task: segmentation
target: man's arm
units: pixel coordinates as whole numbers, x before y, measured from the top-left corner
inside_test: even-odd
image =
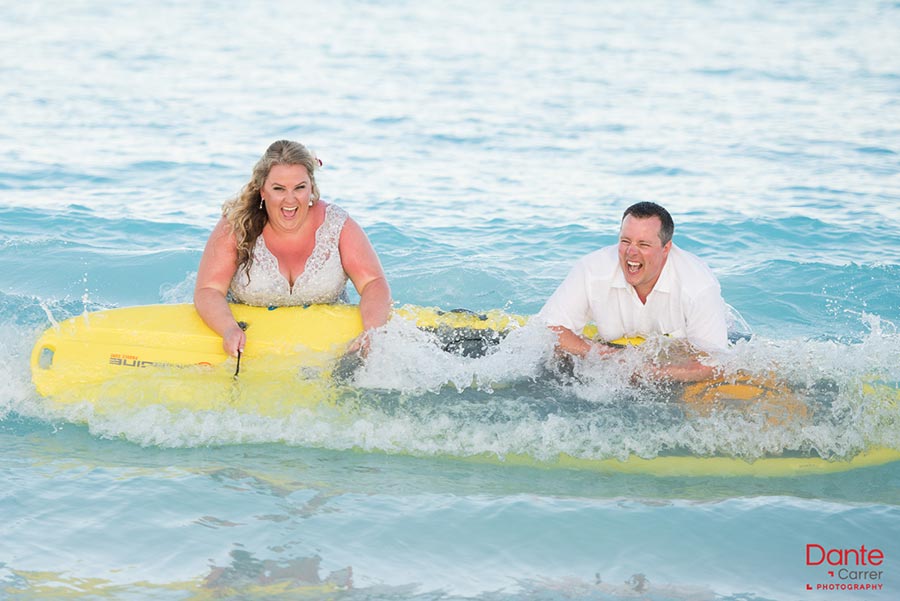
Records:
[[[595,354],[601,356],[614,353],[621,349],[603,344],[597,344],[590,342],[563,326],[552,326],[549,328],[557,334],[557,350],[565,352],[585,358],[589,354]]]
[[[651,368],[650,372],[654,379],[678,382],[694,382],[712,378],[716,375],[716,368],[711,366],[705,365],[696,357],[692,357],[681,361]]]
[[[701,362],[709,357],[709,353],[716,353],[726,350],[728,345],[727,323],[726,316],[727,310],[718,282],[715,282],[701,291],[693,301],[687,320],[687,341],[694,350],[689,356],[657,369],[656,376],[662,379],[681,382],[693,382],[717,376],[716,368]]]
[[[575,332],[581,332],[589,318],[590,310],[590,305],[587,288],[587,274],[584,266],[580,260],[573,267],[551,296],[537,315],[538,320],[557,333],[559,348],[582,356],[590,346]]]

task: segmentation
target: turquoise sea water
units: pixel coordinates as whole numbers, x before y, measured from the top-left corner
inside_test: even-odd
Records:
[[[0,598],[183,599],[203,598],[732,600],[895,599],[900,588],[900,463],[832,475],[789,478],[673,478],[474,464],[446,457],[479,453],[650,457],[670,449],[753,458],[786,450],[841,457],[872,443],[900,449],[899,415],[860,392],[870,379],[896,386],[900,373],[900,4],[893,2],[452,2],[205,2],[37,2],[0,7],[0,342]],[[36,395],[30,380],[29,353],[41,330],[86,310],[190,300],[199,255],[224,199],[239,189],[262,150],[279,137],[297,139],[314,148],[326,164],[318,179],[325,199],[342,205],[366,229],[381,258],[398,304],[536,313],[577,257],[615,240],[620,212],[636,200],[658,200],[674,213],[677,243],[707,260],[722,281],[724,295],[756,334],[735,349],[734,365],[808,385],[829,418],[807,427],[767,426],[721,416],[686,429],[650,391],[625,411],[612,411],[631,371],[588,364],[578,385],[541,382],[546,340],[526,332],[481,361],[443,355],[395,326],[382,333],[355,386],[374,408],[349,425],[299,413],[281,421],[236,414],[173,414],[160,407],[105,416],[55,411]],[[878,579],[842,578],[805,562],[807,546],[880,549],[885,557]],[[881,591],[806,590],[807,584],[883,584]]]

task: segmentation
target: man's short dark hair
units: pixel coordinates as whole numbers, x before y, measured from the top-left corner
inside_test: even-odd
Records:
[[[663,207],[653,202],[643,201],[632,205],[625,210],[622,217],[623,222],[628,215],[632,215],[636,218],[643,219],[655,216],[659,218],[661,222],[661,227],[659,235],[663,247],[672,239],[674,232],[674,222],[668,211]]]

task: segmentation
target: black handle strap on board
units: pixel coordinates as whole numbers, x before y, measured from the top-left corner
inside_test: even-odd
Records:
[[[237,351],[237,355],[236,370],[233,376],[236,380],[240,372],[240,366],[241,362],[242,350],[239,348]],[[238,321],[237,323],[240,328],[245,332],[249,326],[248,322]]]

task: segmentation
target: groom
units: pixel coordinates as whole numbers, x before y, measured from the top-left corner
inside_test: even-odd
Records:
[[[538,318],[557,334],[558,350],[584,357],[592,354],[605,355],[618,350],[601,342],[590,341],[580,335],[586,324],[592,322],[597,326],[600,339],[608,341],[623,337],[660,334],[685,340],[694,351],[685,361],[659,367],[656,375],[664,379],[680,381],[695,381],[712,377],[715,369],[700,360],[727,348],[726,305],[722,297],[719,283],[710,269],[700,258],[673,245],[674,222],[666,209],[653,202],[641,202],[626,208],[622,219],[618,244],[602,248],[579,259],[566,278],[542,308]]]

